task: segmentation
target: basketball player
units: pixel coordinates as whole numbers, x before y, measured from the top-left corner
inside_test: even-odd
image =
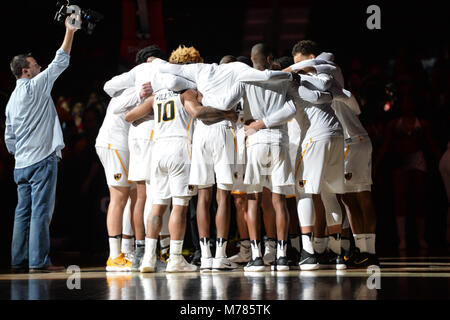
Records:
[[[358,117],[361,111],[357,102],[352,95],[351,99],[333,101],[332,106],[344,130],[344,187],[345,193],[342,197],[352,230],[354,234],[355,244],[358,251],[350,256],[345,256],[344,259],[347,265],[354,268],[366,268],[372,265],[379,265],[375,250],[376,216],[371,194],[372,145],[367,132],[362,125]],[[330,74],[338,83],[341,89],[344,85],[344,79],[341,70],[334,62],[334,56],[330,53],[322,53],[307,64],[318,72],[324,72]],[[343,245],[345,252],[349,253],[350,243],[346,241]],[[301,64],[292,66],[292,69],[300,68]]]
[[[140,270],[142,272],[151,272],[155,271],[156,255],[156,241],[161,225],[160,221],[167,205],[167,199],[172,198],[173,206],[169,222],[170,238],[170,256],[167,267],[166,272],[196,271],[197,267],[186,262],[181,254],[186,224],[186,213],[189,200],[194,195],[196,190],[189,182],[190,137],[192,136],[192,128],[191,124],[192,118],[203,119],[209,123],[213,123],[225,118],[236,121],[237,117],[234,111],[222,111],[208,107],[203,107],[197,100],[197,95],[195,91],[189,89],[182,94],[167,90],[163,90],[148,98],[145,102],[128,113],[126,119],[133,121],[154,109],[156,122],[155,133],[156,140],[155,149],[161,152],[154,152],[152,158],[152,180],[156,184],[153,189],[154,203],[148,225],[149,229],[146,239],[146,250]]]
[[[230,192],[233,187],[234,175],[235,152],[234,129],[231,121],[225,120],[207,127],[200,121],[194,133],[193,142],[193,156],[191,164],[190,184],[198,186],[197,218],[202,255],[200,271],[210,271],[214,269],[234,269],[238,266],[225,258],[230,216],[229,203]],[[187,65],[160,65],[160,72],[166,72],[183,77],[196,83],[198,90],[203,94],[203,105],[210,105],[223,110],[222,104],[209,104],[208,99],[226,95],[233,84],[240,80],[261,81],[287,79],[291,80],[293,76],[289,73],[278,71],[258,71],[241,62],[233,62],[221,65],[200,63]],[[217,196],[218,210],[216,216],[217,237],[216,244],[216,255],[213,259],[210,249],[209,228],[209,209],[212,192],[212,185],[217,182]]]
[[[145,205],[151,205],[151,201],[147,201],[146,182],[150,180],[150,174],[151,150],[153,142],[153,128],[154,124],[153,117],[150,115],[130,126],[129,140],[130,152],[130,179],[137,182],[137,199],[133,214],[133,223],[135,231],[136,243],[136,250],[133,261],[133,270],[138,271],[145,249],[145,233],[144,212],[151,212],[145,209]],[[153,90],[161,84],[161,87],[167,86],[170,88],[179,88],[179,82],[174,81],[170,81],[171,79],[155,77],[158,70],[157,63],[168,63],[164,61],[165,55],[158,46],[153,45],[145,48],[139,51],[136,56],[136,61],[138,65],[128,72],[122,74],[114,77],[105,84],[104,89],[111,97],[129,87],[135,87],[139,92],[139,97],[140,101],[151,94]],[[161,240],[162,255],[166,254],[167,248],[168,234],[161,234]],[[124,109],[116,109],[116,113],[123,113]],[[157,60],[154,64],[151,62]]]
[[[120,116],[114,113],[114,108],[121,106],[127,107],[138,103],[138,97],[135,92],[135,88],[133,87],[125,90],[120,96],[112,98],[110,102],[102,125],[96,140],[96,150],[104,168],[110,195],[110,201],[107,214],[107,225],[109,240],[109,246],[110,252],[106,267],[106,271],[131,271],[132,262],[127,260],[121,250],[122,217],[127,201],[132,183],[128,178],[129,151],[128,146],[128,136],[129,124]]]

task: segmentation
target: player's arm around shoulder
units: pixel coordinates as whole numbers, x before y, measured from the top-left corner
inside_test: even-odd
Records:
[[[154,95],[152,95],[149,97],[136,107],[126,114],[125,119],[128,122],[132,122],[142,118],[147,115],[153,113],[153,111]]]

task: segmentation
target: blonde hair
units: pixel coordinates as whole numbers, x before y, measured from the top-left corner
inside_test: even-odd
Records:
[[[170,63],[179,64],[197,63],[201,63],[205,60],[201,57],[199,51],[193,47],[185,47],[184,45],[180,45],[176,50],[172,51],[169,60]]]

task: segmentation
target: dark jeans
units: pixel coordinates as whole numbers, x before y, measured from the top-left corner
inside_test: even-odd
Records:
[[[47,266],[51,264],[49,256],[50,246],[50,234],[49,229],[55,203],[56,186],[57,178],[57,156],[53,153],[45,159],[31,166],[14,170],[14,179],[17,185],[18,203],[15,212],[11,256],[12,254],[12,267],[19,268],[24,267],[35,268],[39,268]]]

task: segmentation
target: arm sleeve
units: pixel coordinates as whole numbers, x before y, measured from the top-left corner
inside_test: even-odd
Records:
[[[193,82],[197,82],[197,78],[200,71],[206,64],[197,63],[197,64],[178,65],[169,63],[167,63],[159,66],[159,71],[162,73],[168,73],[182,77],[187,79]]]
[[[15,153],[15,148],[16,140],[15,135],[12,129],[12,126],[10,122],[8,117],[6,117],[5,139],[5,144],[9,153],[14,155]]]
[[[318,104],[331,103],[333,99],[333,98],[332,94],[326,91],[322,91],[310,89],[304,86],[299,86],[298,89],[298,93],[301,99],[310,103],[314,104]]]
[[[119,96],[112,98],[108,107],[112,109],[111,111],[115,114],[122,114],[128,111],[130,107],[134,107],[135,106],[139,103],[139,99],[135,91],[135,87],[131,87],[124,90],[120,96]]]
[[[127,72],[126,72],[114,77],[110,80],[106,82],[103,89],[110,97],[115,97],[120,95],[123,91],[123,90],[134,86],[135,84],[135,72],[134,67],[133,69]]]
[[[300,75],[301,80],[301,84],[304,85],[305,82],[313,86],[318,90],[322,91],[326,91],[331,87],[332,83],[332,77],[329,75],[322,73],[320,74],[315,75],[317,76],[304,75]]]
[[[40,73],[35,77],[31,79],[31,83],[35,86],[37,92],[45,92],[50,93],[52,88],[55,81],[65,69],[69,66],[70,60],[70,55],[61,48],[57,50],[57,51],[54,59],[45,70]]]
[[[282,108],[268,116],[262,119],[262,120],[267,128],[269,128],[283,124],[291,119],[295,116],[296,112],[296,107],[292,99],[286,101]]]
[[[188,89],[196,89],[196,83],[189,80],[185,78],[168,73],[159,73],[157,80],[154,84],[152,82],[152,87],[154,92],[158,91],[162,89],[168,89],[174,91],[180,91]]]
[[[236,82],[230,89],[230,94],[225,96],[225,95],[220,96],[214,95],[205,95],[202,101],[202,105],[206,106],[210,106],[217,109],[222,110],[229,110],[233,108],[240,100],[245,94],[245,84],[240,82]]]
[[[243,71],[238,77],[238,81],[253,82],[264,82],[268,81],[271,82],[287,80],[292,80],[292,75],[288,72],[268,70],[261,71],[250,67]]]

